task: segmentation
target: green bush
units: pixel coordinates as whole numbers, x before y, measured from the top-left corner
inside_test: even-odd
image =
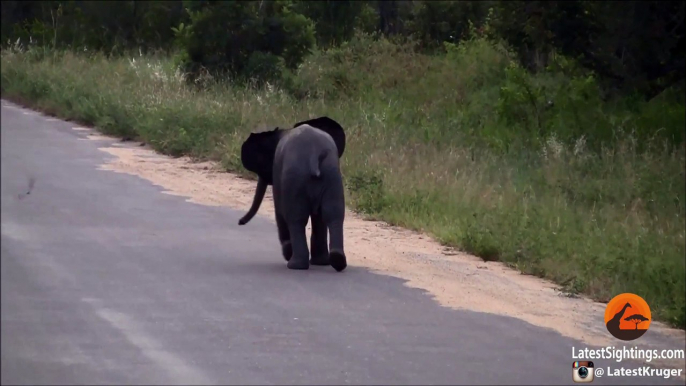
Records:
[[[185,71],[196,78],[203,69],[214,75],[230,75],[238,80],[277,81],[281,79],[283,72],[294,70],[315,45],[314,24],[310,19],[294,11],[292,2],[287,0],[277,0],[268,2],[211,2],[207,3],[191,2],[188,8],[190,22],[188,26],[180,26],[176,31],[183,51],[181,60]]]

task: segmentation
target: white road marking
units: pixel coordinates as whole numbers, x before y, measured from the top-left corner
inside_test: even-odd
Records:
[[[198,384],[207,385],[212,383],[202,374],[196,369],[185,363],[182,359],[171,353],[163,349],[162,345],[153,338],[145,333],[142,328],[135,323],[135,321],[126,315],[106,308],[99,305],[97,299],[84,298],[83,301],[89,303],[94,306],[96,314],[101,318],[123,333],[123,334],[129,342],[141,350],[143,354],[167,372],[170,376],[170,381],[176,384]]]

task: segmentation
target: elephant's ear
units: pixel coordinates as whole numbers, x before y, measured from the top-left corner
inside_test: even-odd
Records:
[[[283,131],[277,127],[273,130],[250,134],[241,147],[241,161],[244,167],[248,170],[255,173],[269,184],[273,184],[272,172],[276,148]]]
[[[293,128],[306,124],[321,130],[329,134],[333,139],[337,147],[339,159],[343,155],[346,144],[346,136],[343,128],[337,121],[325,116],[305,121],[296,123]]]

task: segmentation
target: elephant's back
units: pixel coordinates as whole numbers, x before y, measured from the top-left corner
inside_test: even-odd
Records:
[[[318,157],[323,153],[327,154],[321,161],[320,166],[324,174],[328,173],[330,169],[338,167],[337,147],[331,136],[325,132],[308,125],[302,125],[293,129],[281,139],[277,147],[274,162],[274,171],[275,175],[282,175],[294,178],[309,176],[311,172],[310,163],[312,156]]]
[[[309,125],[305,124],[292,129],[291,128],[291,133],[287,134],[288,142],[297,143],[302,146],[311,145],[314,150],[319,150],[324,149],[337,151],[336,145],[332,137],[326,132]]]

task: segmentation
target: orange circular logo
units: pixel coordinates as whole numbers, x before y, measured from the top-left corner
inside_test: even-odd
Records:
[[[651,321],[651,313],[650,308],[645,300],[639,296],[631,293],[624,293],[616,296],[607,304],[604,318],[607,330],[616,338],[625,341],[629,341],[634,340],[642,336],[649,328]]]

